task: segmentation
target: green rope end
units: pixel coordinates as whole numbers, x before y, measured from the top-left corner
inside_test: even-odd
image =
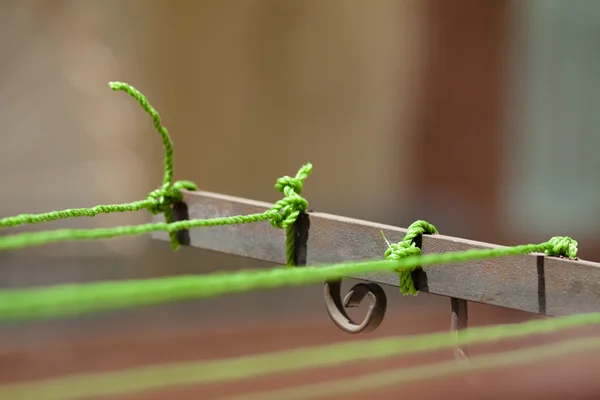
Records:
[[[549,256],[553,256],[564,257],[571,259],[577,259],[578,242],[571,238],[566,236],[557,236],[552,238],[547,242],[549,247],[544,252]]]
[[[388,260],[398,260],[405,257],[421,255],[421,249],[415,245],[418,237],[424,234],[438,234],[437,229],[431,224],[422,220],[417,220],[407,228],[407,232],[402,241],[396,244],[389,244],[382,231],[382,235],[388,246],[384,256]],[[417,295],[418,292],[415,287],[411,274],[417,267],[409,269],[405,269],[398,271],[400,292],[405,295]]]
[[[154,127],[161,136],[165,152],[164,163],[164,169],[163,186],[170,185],[173,177],[173,147],[171,139],[167,129],[162,125],[160,116],[156,109],[152,107],[145,95],[134,87],[126,83],[114,81],[115,82],[109,82],[109,86],[112,90],[125,92],[138,102],[143,109],[152,118]]]
[[[161,136],[165,152],[164,163],[164,170],[163,183],[162,187],[153,191],[148,195],[147,199],[149,203],[146,208],[153,214],[164,213],[166,222],[169,223],[173,222],[173,215],[171,207],[175,203],[182,200],[183,196],[181,192],[182,189],[193,190],[197,190],[197,185],[189,181],[178,181],[172,184],[173,174],[173,147],[171,139],[167,129],[162,125],[160,115],[150,104],[145,95],[127,83],[114,81],[109,83],[109,86],[112,90],[125,92],[135,99],[152,118],[154,127]],[[177,250],[179,247],[179,243],[175,232],[169,232],[172,250]]]

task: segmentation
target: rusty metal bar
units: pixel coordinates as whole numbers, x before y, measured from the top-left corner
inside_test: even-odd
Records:
[[[539,254],[530,254],[424,268],[415,275],[415,283],[419,291],[460,299],[552,316],[559,316],[587,312],[597,312],[600,307],[600,263],[549,257]],[[335,263],[383,258],[386,247],[381,232],[392,242],[400,241],[406,233],[406,229],[322,213],[310,212],[308,240],[306,248],[306,265]],[[186,234],[185,243],[192,246],[252,258],[279,264],[285,264],[285,232],[274,228],[267,222],[249,224],[195,229]],[[184,199],[190,219],[202,219],[262,212],[272,204],[201,191],[185,193]],[[441,235],[425,235],[422,239],[422,254],[503,247],[495,245]],[[379,273],[353,277],[359,279],[398,287],[398,276],[392,273]],[[168,241],[166,233],[156,233],[153,238]],[[157,222],[163,218],[156,216]]]

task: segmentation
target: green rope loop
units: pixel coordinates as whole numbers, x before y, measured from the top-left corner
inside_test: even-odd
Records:
[[[284,193],[285,197],[277,202],[269,211],[273,211],[270,222],[273,227],[281,229],[286,229],[286,264],[289,266],[295,266],[295,252],[293,224],[301,213],[307,210],[308,206],[308,201],[300,195],[303,189],[303,183],[308,177],[312,171],[312,163],[307,163],[299,169],[295,177],[284,176],[276,180],[275,187],[278,191]]]
[[[165,150],[163,183],[162,187],[153,191],[148,195],[147,200],[152,201],[145,208],[153,214],[164,213],[166,223],[172,223],[174,220],[173,216],[172,205],[177,202],[182,200],[183,197],[180,189],[197,190],[197,186],[193,182],[187,181],[178,181],[172,184],[173,176],[173,145],[169,134],[167,128],[162,125],[160,116],[156,110],[152,107],[146,97],[139,91],[129,84],[121,82],[109,82],[109,86],[116,91],[124,91],[137,101],[142,107],[152,118],[154,127],[158,131],[162,138],[164,150]],[[169,232],[169,235],[172,249],[176,251],[179,247],[179,242],[177,238],[176,232]]]
[[[402,241],[396,244],[391,244],[386,240],[388,247],[385,253],[386,260],[398,260],[405,257],[412,256],[417,256],[421,255],[421,249],[415,245],[418,237],[424,234],[438,234],[437,229],[431,224],[422,220],[417,220],[407,228],[407,232]],[[405,269],[398,271],[400,292],[405,295],[415,295],[419,292],[415,288],[411,273],[418,267],[414,267],[409,269]]]

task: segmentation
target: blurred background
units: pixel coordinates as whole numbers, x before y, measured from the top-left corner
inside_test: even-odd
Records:
[[[299,1],[255,0],[79,0],[0,0],[0,182],[0,216],[138,200],[160,185],[162,176],[162,143],[149,118],[130,97],[109,90],[108,81],[126,81],[142,91],[160,113],[175,145],[175,178],[192,180],[205,190],[270,202],[281,198],[272,186],[278,176],[291,175],[308,160],[315,166],[303,192],[314,210],[406,227],[417,218],[432,222],[442,234],[507,245],[542,242],[558,234],[578,239],[581,258],[600,262],[600,179],[600,134],[600,78],[600,1],[510,0],[305,0]],[[280,290],[221,299],[44,323],[0,326],[0,383],[191,358],[221,357],[350,339],[330,322],[322,304],[321,285],[307,288]],[[0,254],[0,285],[4,288],[204,272],[262,266],[259,262],[187,248],[172,254],[168,243],[154,242],[148,236],[96,242],[68,243]],[[450,300],[426,295],[405,299],[392,288],[387,319],[374,336],[448,330]],[[2,232],[71,227],[104,227],[148,222],[151,215],[143,212],[60,222]],[[534,316],[473,304],[470,325],[518,321]],[[466,398],[487,386],[462,379],[451,386]],[[588,365],[581,361],[546,371],[544,377],[566,375],[557,369]],[[176,398],[210,398],[210,390],[203,392],[180,392]],[[598,376],[587,376],[589,385],[577,384],[578,390],[590,390]],[[542,390],[533,380],[518,390]],[[559,383],[573,395],[573,381]],[[139,398],[172,398],[164,393]],[[548,384],[545,396],[557,389]],[[504,390],[517,390],[503,382]]]

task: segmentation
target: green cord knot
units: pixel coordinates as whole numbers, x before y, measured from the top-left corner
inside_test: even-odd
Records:
[[[312,171],[312,164],[308,163],[301,167],[295,177],[284,176],[276,180],[275,187],[278,191],[284,193],[285,197],[277,202],[270,210],[275,212],[270,220],[272,226],[278,228],[287,228],[293,225],[300,213],[305,211],[308,206],[308,201],[300,195],[302,191],[304,180],[309,176]]]
[[[152,203],[147,206],[147,210],[153,214],[158,214],[163,213],[167,224],[174,222],[174,218],[173,214],[172,205],[183,200],[183,196],[182,189],[193,190],[197,190],[197,185],[189,181],[182,180],[174,182],[172,185],[163,187],[152,191],[147,197],[148,200],[152,200]],[[171,247],[173,250],[177,250],[180,245],[176,232],[169,232]]]
[[[171,207],[174,203],[182,200],[183,196],[181,192],[182,189],[197,190],[197,186],[193,183],[189,181],[179,181],[172,183],[173,173],[173,145],[168,131],[166,127],[162,125],[160,115],[150,104],[147,98],[138,90],[129,84],[121,82],[109,82],[109,86],[116,91],[123,91],[128,94],[137,101],[140,105],[151,117],[153,121],[153,125],[160,135],[162,139],[163,145],[165,151],[163,183],[162,187],[151,192],[146,198],[152,203],[145,207],[153,214],[165,213],[165,222],[168,224],[173,222],[173,213]],[[180,246],[175,232],[169,232],[171,246],[173,250],[177,250]]]
[[[288,188],[292,189],[295,193],[300,194],[303,189],[303,181],[295,177],[293,178],[288,176],[284,176],[277,179],[275,187],[279,192],[285,193],[286,189]]]
[[[545,252],[549,256],[560,256],[568,258],[573,259],[577,258],[577,250],[578,242],[571,238],[566,236],[557,236],[552,238],[548,242],[548,247]]]
[[[147,199],[152,201],[152,204],[148,205],[147,210],[153,214],[166,213],[170,211],[173,204],[183,200],[183,195],[181,191],[183,189],[195,191],[197,189],[197,185],[189,181],[181,180],[183,181],[177,181],[170,186],[157,189],[148,194]]]
[[[418,237],[424,234],[438,234],[437,229],[431,224],[422,220],[417,220],[407,228],[407,232],[402,241],[396,244],[390,244],[385,238],[388,248],[385,253],[386,260],[398,260],[405,257],[413,256],[417,256],[421,254],[420,248],[415,244]],[[407,295],[416,295],[418,292],[414,285],[411,274],[417,267],[406,269],[398,271],[399,281],[399,285],[401,293]]]
[[[296,257],[293,226],[298,216],[308,208],[308,201],[300,195],[303,189],[303,182],[309,176],[312,171],[312,163],[307,163],[299,169],[295,177],[284,176],[276,180],[275,187],[278,191],[284,193],[285,197],[275,203],[275,204],[269,211],[270,215],[270,222],[273,227],[282,229],[286,228],[286,262],[287,266],[296,266]]]

